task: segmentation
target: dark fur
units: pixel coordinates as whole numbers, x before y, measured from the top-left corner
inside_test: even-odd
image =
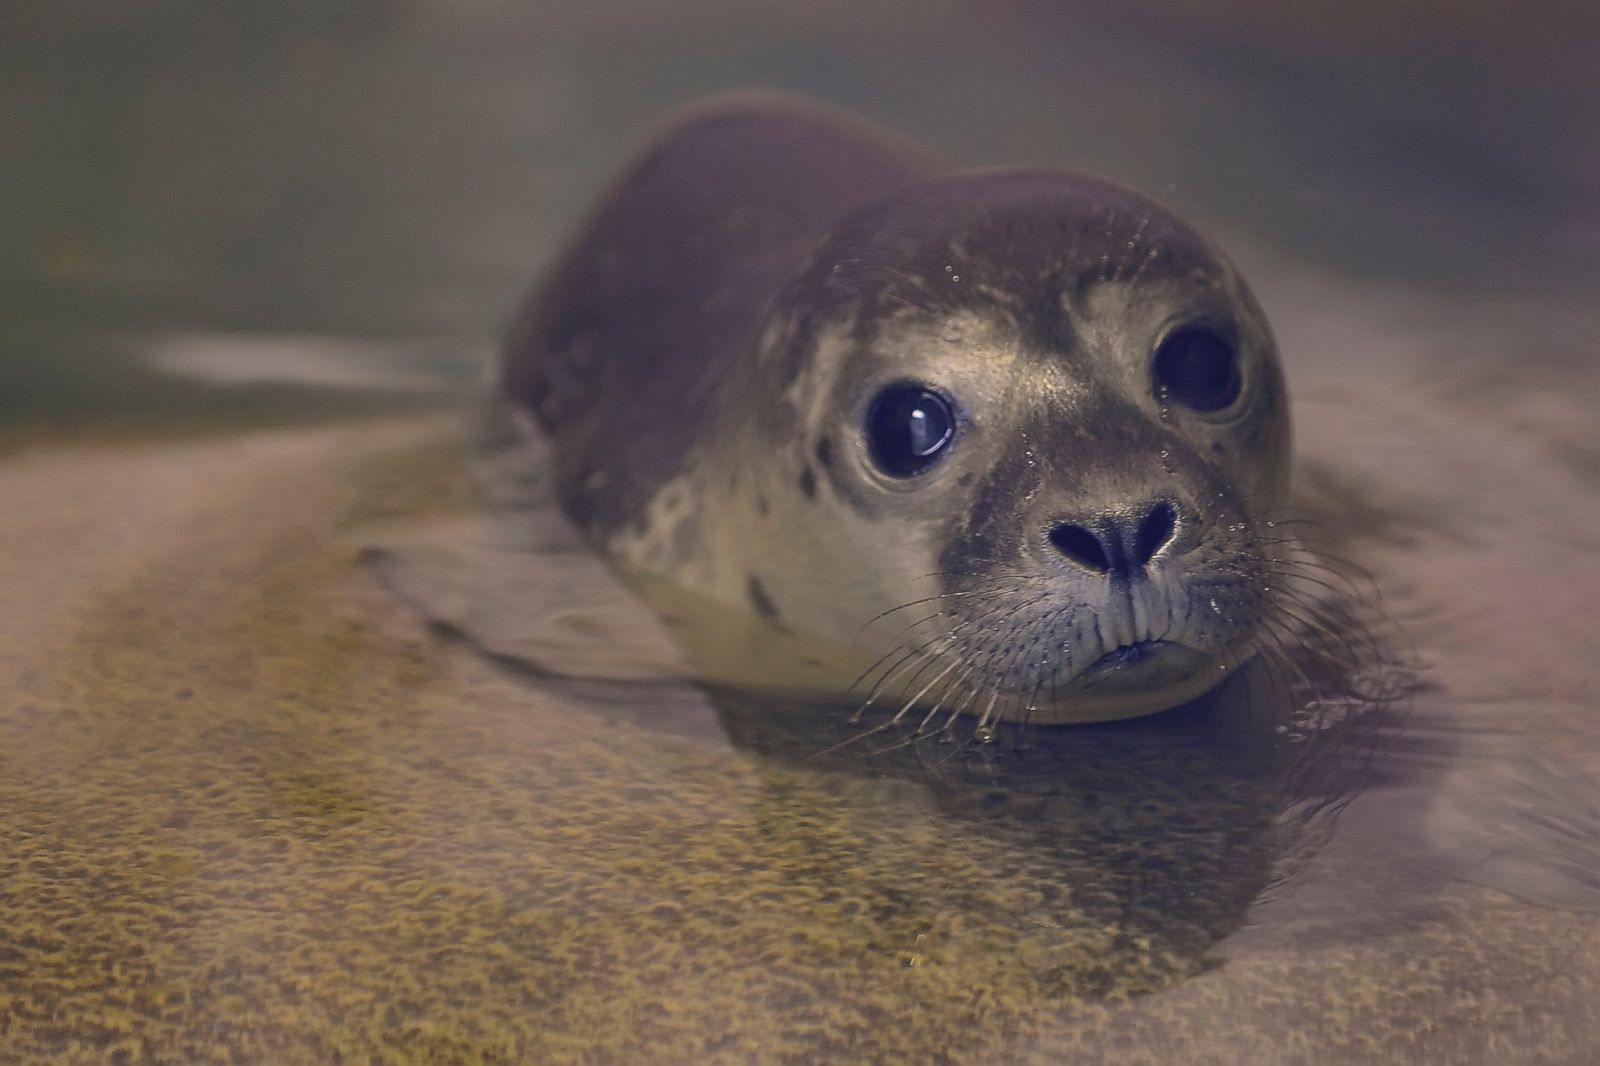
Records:
[[[807,105],[768,101],[706,109],[673,126],[625,173],[528,301],[508,337],[502,383],[511,397],[531,410],[556,443],[557,488],[566,510],[593,535],[603,536],[627,523],[656,487],[676,474],[716,408],[721,387],[751,355],[764,314],[778,289],[841,216],[930,172],[928,162],[911,149],[853,120]]]

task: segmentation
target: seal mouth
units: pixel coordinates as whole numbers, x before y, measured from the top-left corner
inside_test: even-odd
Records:
[[[1116,647],[1099,657],[1088,669],[1089,671],[1134,665],[1159,655],[1166,649],[1180,646],[1164,640],[1143,640]]]
[[[1176,680],[1193,673],[1206,658],[1194,649],[1172,641],[1162,640],[1141,640],[1117,646],[1101,655],[1078,675],[1079,683],[1087,687],[1114,688],[1145,686]]]

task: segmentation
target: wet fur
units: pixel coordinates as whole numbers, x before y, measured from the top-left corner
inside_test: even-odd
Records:
[[[502,385],[554,441],[556,492],[565,510],[608,556],[628,570],[663,575],[713,599],[741,606],[779,630],[812,633],[872,652],[866,703],[886,694],[928,722],[941,715],[1056,721],[1145,713],[1193,697],[1275,639],[1275,620],[1292,605],[1293,538],[1267,523],[1286,501],[1290,443],[1286,394],[1266,319],[1229,262],[1179,219],[1138,195],[1084,175],[1042,170],[945,172],[909,147],[850,119],[806,105],[743,102],[698,112],[669,131],[627,172],[525,307],[508,341]],[[947,461],[906,485],[875,473],[861,432],[865,404],[881,385],[900,378],[935,381],[959,399],[962,434]],[[1232,339],[1246,374],[1246,399],[1225,421],[1171,406],[1149,386],[1149,353],[1171,322],[1202,323]],[[1152,578],[1122,587],[1064,564],[1044,540],[1050,524],[1134,511],[1167,500],[1177,515],[1171,550],[1152,562]],[[1211,658],[1210,673],[1127,693],[1084,694],[1081,670],[1117,645],[1167,636]]]

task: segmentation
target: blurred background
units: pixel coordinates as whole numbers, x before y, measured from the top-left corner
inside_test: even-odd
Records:
[[[805,3],[431,0],[100,0],[91,4],[0,0],[0,426],[13,433],[96,424],[317,412],[328,398],[283,385],[228,391],[153,372],[140,356],[197,338],[313,336],[339,344],[404,341],[415,362],[462,381],[587,201],[654,125],[686,101],[727,87],[768,86],[814,95],[901,129],[965,164],[1052,163],[1099,172],[1165,200],[1225,242],[1253,277],[1283,260],[1468,301],[1530,298],[1582,307],[1600,276],[1600,6],[1589,0],[1274,3],[1267,0],[998,0],[809,0]],[[255,346],[243,358],[272,361],[288,349]]]

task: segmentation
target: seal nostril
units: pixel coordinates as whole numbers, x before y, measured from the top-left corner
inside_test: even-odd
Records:
[[[1111,571],[1112,563],[1100,538],[1081,525],[1062,523],[1053,527],[1048,535],[1051,543],[1068,558],[1095,571],[1106,572]]]
[[[1155,505],[1142,521],[1137,532],[1134,547],[1135,557],[1138,565],[1143,566],[1170,540],[1174,532],[1176,517],[1174,509],[1170,503],[1164,501]]]
[[[1162,501],[1153,505],[1135,525],[1129,516],[1118,514],[1106,515],[1094,526],[1061,521],[1052,527],[1048,535],[1053,546],[1071,561],[1093,572],[1107,574],[1114,580],[1130,582],[1140,579],[1154,556],[1170,542],[1176,530],[1178,514],[1171,502]]]

